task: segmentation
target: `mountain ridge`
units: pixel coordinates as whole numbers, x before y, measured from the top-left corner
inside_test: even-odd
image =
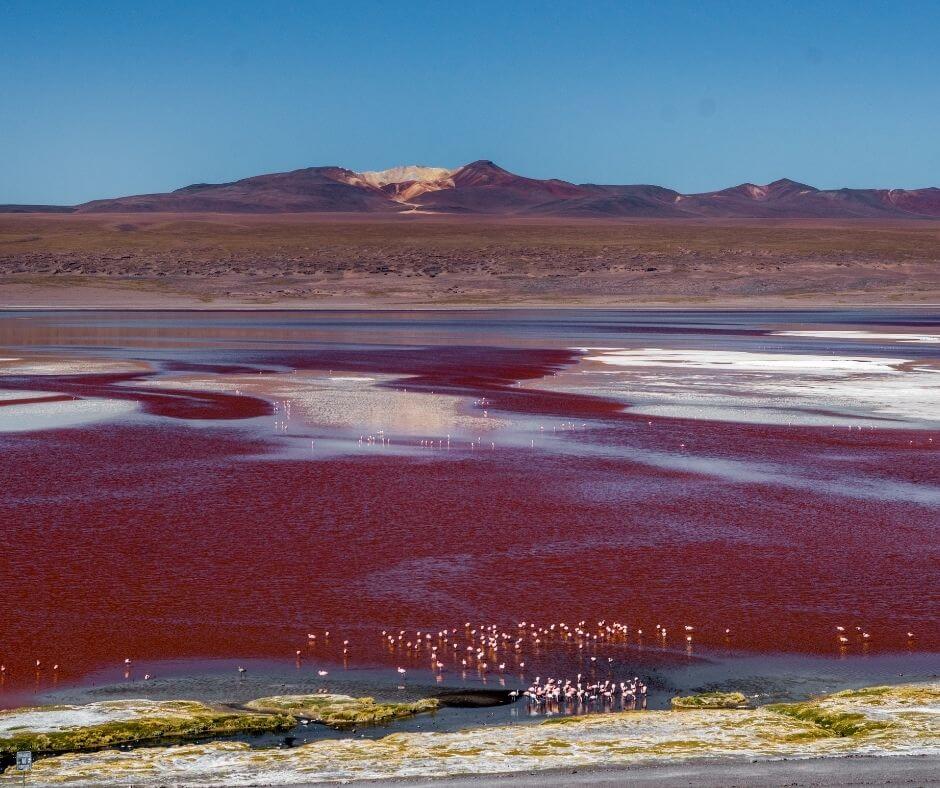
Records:
[[[236,213],[280,213],[473,214],[503,216],[610,218],[842,218],[940,218],[940,189],[821,189],[783,177],[768,184],[743,183],[716,191],[686,194],[656,185],[577,184],[558,179],[536,179],[515,174],[484,158],[453,169],[410,164],[385,170],[358,172],[337,166],[308,167],[286,172],[265,174],[223,183],[194,183],[169,192],[100,199],[73,206],[0,206],[0,212],[143,213],[155,212]]]

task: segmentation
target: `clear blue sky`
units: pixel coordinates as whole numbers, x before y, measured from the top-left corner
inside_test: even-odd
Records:
[[[56,2],[0,0],[0,202],[68,203],[323,164],[373,170],[406,163],[452,166],[485,157],[522,174],[583,182],[654,183],[691,192],[787,176],[821,186],[940,186],[940,2],[773,2],[762,0],[743,2],[522,2],[240,2]]]

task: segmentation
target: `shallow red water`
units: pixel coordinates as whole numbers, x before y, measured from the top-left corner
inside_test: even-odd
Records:
[[[924,431],[855,431],[731,424],[631,417],[606,400],[525,389],[512,383],[546,374],[575,358],[569,351],[438,347],[404,353],[296,354],[276,359],[289,367],[387,371],[411,375],[407,387],[491,397],[492,409],[598,419],[596,428],[564,437],[573,450],[561,452],[508,449],[410,457],[353,457],[320,461],[282,458],[275,441],[223,426],[197,429],[181,419],[235,419],[269,413],[269,403],[249,397],[135,388],[135,375],[10,379],[5,387],[99,397],[131,397],[156,419],[0,437],[0,553],[4,614],[0,618],[0,656],[9,686],[34,681],[36,658],[68,680],[124,658],[292,656],[311,630],[332,629],[334,657],[339,637],[349,637],[352,662],[390,661],[377,633],[382,629],[459,627],[467,620],[509,626],[520,620],[544,622],[609,619],[651,631],[658,622],[670,629],[669,645],[684,648],[682,625],[695,625],[696,645],[727,645],[748,650],[838,653],[835,625],[851,631],[850,653],[891,649],[940,650],[936,507],[910,500],[893,484],[937,483],[935,448]],[[655,466],[656,459],[684,452],[733,463],[717,474]],[[772,464],[781,484],[757,483],[743,472]],[[866,485],[852,493],[853,467]],[[247,367],[267,359],[244,354]],[[872,634],[864,645],[854,626]]]

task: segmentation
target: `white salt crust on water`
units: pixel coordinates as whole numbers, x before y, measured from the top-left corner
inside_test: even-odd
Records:
[[[738,422],[824,426],[940,427],[940,367],[901,358],[876,358],[834,355],[753,353],[739,351],[583,348],[588,354],[578,366],[536,385],[621,399],[635,414]]]
[[[860,330],[788,330],[773,332],[773,336],[799,337],[829,339],[837,339],[910,343],[940,343],[940,334],[885,333]]]
[[[6,366],[0,366],[0,375],[49,375],[47,376],[120,373],[149,371],[152,367],[142,362],[102,359],[39,359],[5,358],[0,360]]]
[[[909,363],[909,359],[780,353],[760,353],[744,351],[642,348],[608,351],[596,356],[589,356],[585,359],[609,365],[628,367],[674,367],[774,373],[785,372],[798,372],[827,374],[861,372],[896,373],[898,365]]]
[[[56,392],[52,392],[31,390],[0,390],[0,401],[5,400],[14,400],[56,396]]]
[[[132,401],[91,398],[92,399],[69,400],[11,405],[0,407],[0,433],[17,433],[84,426],[125,416],[135,412],[139,406]]]

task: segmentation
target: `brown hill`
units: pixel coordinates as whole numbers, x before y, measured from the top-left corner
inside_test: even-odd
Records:
[[[452,184],[433,191],[426,191],[413,200],[423,210],[453,213],[518,214],[533,210],[544,204],[577,197],[582,194],[584,188],[561,180],[539,180],[516,175],[487,160],[480,160],[461,167],[454,172],[449,180]]]
[[[314,167],[289,172],[258,176],[221,184],[194,184],[169,193],[142,195],[89,202],[77,207],[76,212],[233,212],[266,213],[321,212],[386,212],[403,210],[402,206],[391,200],[380,190],[359,179],[356,173],[337,167]]]
[[[306,212],[375,213],[417,213],[618,218],[769,218],[773,219],[940,218],[940,189],[849,189],[823,190],[784,178],[765,185],[747,183],[717,191],[689,195],[653,185],[615,185],[577,184],[555,179],[532,179],[508,171],[487,160],[479,160],[453,170],[415,165],[374,172],[356,172],[338,167],[315,167],[216,184],[195,184],[167,193],[140,195],[93,201],[70,209],[45,206],[0,206],[0,212],[74,211],[80,213],[125,212],[301,213]]]

